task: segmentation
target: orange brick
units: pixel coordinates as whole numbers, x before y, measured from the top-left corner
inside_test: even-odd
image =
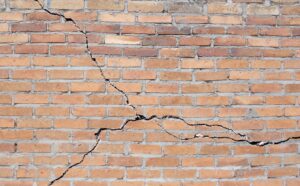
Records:
[[[242,105],[252,105],[263,104],[263,97],[259,96],[237,96],[233,98],[233,104]]]
[[[37,2],[29,0],[12,0],[14,1],[10,2],[10,6],[11,8],[24,9],[39,9],[40,7],[40,6]],[[41,4],[43,5],[44,4],[41,0]]]
[[[238,37],[225,37],[227,38],[222,37],[219,37],[215,38],[215,40],[214,45],[217,46],[242,46],[246,44],[246,40],[242,38]]]
[[[206,178],[216,178],[220,179],[225,178],[233,178],[234,176],[234,172],[231,170],[200,170],[200,177],[205,179]]]
[[[48,46],[44,45],[17,45],[15,48],[15,53],[20,54],[48,54]]]
[[[155,34],[155,28],[150,26],[138,25],[123,25],[121,29],[121,32],[127,34],[127,33],[136,34]]]
[[[219,158],[217,164],[219,166],[247,166],[248,164],[248,160],[245,158],[238,158],[240,157],[234,158],[227,157],[225,158]]]
[[[39,21],[43,20],[46,21],[50,21],[59,20],[60,18],[59,16],[55,15],[48,14],[47,12],[28,12],[30,13],[26,14],[26,20],[30,20],[30,21],[34,20],[35,21]]]
[[[218,116],[223,117],[239,117],[239,116],[241,117],[246,115],[247,111],[247,109],[245,108],[220,108],[219,111]]]
[[[246,24],[251,25],[274,25],[276,24],[276,20],[275,16],[247,16]]]
[[[46,25],[41,23],[15,23],[17,24],[12,24],[11,27],[12,32],[45,32],[46,30]]]
[[[285,108],[285,116],[299,116],[300,115],[299,110],[300,112],[300,108],[296,107],[293,108],[293,107],[289,108]]]
[[[44,104],[49,102],[49,97],[48,95],[34,94],[17,94],[16,96],[15,94],[14,101],[15,103],[32,104],[41,104],[45,103]]]
[[[192,45],[197,46],[209,46],[211,44],[211,40],[210,38],[200,37],[182,37],[181,39],[180,37],[179,44],[182,45],[190,45],[194,46]]]
[[[127,170],[127,175],[129,179],[147,178],[159,178],[160,176],[160,171],[158,170],[147,170],[133,169],[129,169],[131,170]]]
[[[16,43],[14,44],[21,43],[25,43],[27,42],[29,37],[28,38],[28,34],[23,34],[17,33],[19,34],[1,34],[0,39],[0,43]]]
[[[296,97],[292,96],[268,96],[264,99],[266,100],[266,104],[270,104],[279,105],[284,104],[282,105],[286,104],[288,105],[291,104],[295,104],[296,100]]]
[[[123,96],[115,95],[92,95],[88,97],[90,105],[91,104],[96,104],[105,105],[109,105],[122,104],[123,102]]]
[[[209,3],[208,6],[208,10],[207,10],[209,14],[240,14],[242,13],[242,9],[241,4],[234,4],[218,3]]]
[[[120,169],[93,169],[95,170],[91,170],[91,177],[94,178],[119,178],[119,179],[123,178],[125,173],[124,174],[124,170]]]
[[[66,0],[62,1],[58,0],[52,0],[50,4],[50,7],[54,9],[83,9],[84,7],[84,1],[82,0]]]
[[[279,7],[277,6],[267,6],[255,4],[251,4],[247,6],[247,14],[254,15],[279,15]]]
[[[35,143],[18,143],[18,147],[17,148],[18,152],[33,153],[49,153],[51,150],[51,145],[47,144],[37,143],[39,144]]]
[[[290,176],[297,176],[299,175],[299,171],[297,167],[285,167],[281,168],[275,168],[268,171],[268,177],[275,177]]]
[[[175,16],[175,22],[181,24],[199,24],[208,23],[208,17],[206,16]]]
[[[251,91],[254,92],[280,92],[281,90],[281,85],[279,84],[255,84],[251,86]]]
[[[151,1],[147,2],[139,1],[129,1],[128,4],[128,11],[131,12],[162,12],[164,8],[162,2],[157,2]]]
[[[144,64],[145,67],[148,68],[164,68],[169,69],[176,68],[178,66],[178,62],[177,60],[167,59],[159,59],[151,58],[149,59],[145,59]]]
[[[33,61],[34,66],[67,66],[67,59],[63,57],[35,57],[34,56]]]
[[[26,79],[39,80],[46,79],[46,71],[44,70],[15,70],[14,72],[13,70],[12,78],[15,79]]]
[[[213,158],[207,157],[208,158],[203,157],[201,158],[183,158],[182,161],[182,166],[187,167],[209,167],[214,165],[214,163]]]
[[[197,104],[200,105],[228,105],[229,103],[229,98],[224,96],[202,96],[197,98]]]
[[[132,141],[139,142],[143,140],[143,133],[139,132],[123,132],[117,131],[119,132],[114,132],[110,133],[110,138],[109,136],[110,141]]]
[[[129,71],[123,72],[123,79],[134,80],[151,80],[156,79],[156,73],[153,71],[146,70],[148,71],[140,70],[135,70],[133,71]]]
[[[93,20],[93,21],[97,20],[97,12],[93,11],[85,12],[80,12],[68,11],[70,12],[66,12],[63,14],[67,17],[70,17],[75,20],[78,21],[89,21]]]
[[[36,83],[35,86],[35,91],[42,92],[64,92],[68,91],[68,84],[66,83],[56,83],[49,82],[45,83]]]
[[[196,170],[164,170],[163,172],[164,178],[168,179],[173,178],[180,179],[191,178],[195,178],[196,176]]]
[[[36,108],[35,111],[36,115],[43,116],[65,116],[69,115],[69,108],[59,107],[38,107],[40,108]]]
[[[161,152],[161,147],[157,145],[147,145],[137,144],[134,144],[130,145],[130,152],[134,154],[160,154]]]
[[[233,92],[249,92],[249,88],[248,85],[244,84],[219,84],[217,88],[218,91],[221,92],[230,92],[228,93]]]
[[[217,67],[220,68],[235,68],[233,69],[238,68],[248,68],[249,64],[247,61],[242,60],[228,59],[223,59],[225,60],[221,60],[217,62]]]
[[[55,95],[53,96],[52,97],[52,103],[57,104],[83,104],[85,103],[84,98],[84,96],[80,95]]]
[[[150,167],[175,167],[179,165],[179,160],[175,158],[150,158],[146,160],[146,165]]]
[[[142,159],[138,157],[109,157],[107,161],[109,166],[117,166],[130,167],[134,167],[141,166],[142,164]]]
[[[32,34],[31,37],[31,42],[36,43],[61,43],[65,42],[65,35],[63,34]]]
[[[159,52],[161,57],[165,58],[174,57],[194,57],[195,55],[195,51],[193,49],[185,48],[161,48]]]
[[[229,74],[229,79],[236,80],[246,80],[251,79],[249,80],[256,79],[261,79],[261,73],[257,71],[249,71],[251,72],[243,71],[231,71]]]
[[[188,84],[182,84],[182,87],[181,88],[183,93],[199,93],[212,92],[214,91],[214,87],[213,84],[190,84],[186,83]]]
[[[228,73],[226,72],[196,72],[195,75],[196,80],[205,81],[211,81],[222,80],[226,80],[228,77]]]
[[[92,0],[88,1],[87,7],[90,9],[105,10],[124,10],[125,7],[124,0],[113,1],[109,0],[110,1],[104,0]]]
[[[114,108],[109,108],[108,111],[109,115],[112,116],[118,117],[121,116],[131,116],[135,115],[134,110],[131,109],[133,108],[119,107],[112,107]]]
[[[269,39],[263,38],[250,38],[246,41],[248,41],[248,45],[251,46],[258,46],[273,47],[278,47],[279,45],[279,41],[278,39],[268,38]]]
[[[13,172],[14,172],[12,168],[4,167],[2,168],[0,168],[0,177],[3,178],[9,178],[13,177]]]
[[[116,85],[117,87],[125,92],[141,92],[141,84],[139,83],[114,83],[115,87]],[[109,86],[108,89],[108,91],[113,92],[119,92],[116,89],[111,86]]]
[[[20,119],[16,121],[18,128],[49,128],[53,125],[52,124],[51,120],[45,119]]]
[[[90,82],[79,82],[77,83],[71,83],[70,90],[74,92],[103,92],[105,88],[103,82],[98,83]]]
[[[234,24],[232,25],[237,24],[242,24],[242,22],[243,22],[241,17],[237,16],[211,16],[210,19],[210,23],[213,24]]]
[[[200,150],[200,154],[207,154],[205,155],[209,154],[220,155],[229,154],[230,152],[230,150],[228,146],[209,146],[205,145],[207,146],[202,146]]]
[[[289,93],[296,92],[300,92],[300,84],[288,84],[286,85],[285,86],[285,91]]]
[[[0,115],[3,116],[32,116],[32,108],[26,107],[0,107]]]
[[[135,22],[135,16],[132,14],[107,14],[103,13],[99,15],[99,19],[104,22],[124,22],[126,23],[131,22]]]
[[[0,103],[3,104],[8,104],[12,103],[12,99],[10,95],[0,95]]]
[[[234,148],[234,153],[238,155],[239,154],[263,154],[265,151],[264,147],[252,146],[238,146]]]
[[[160,79],[163,80],[171,80],[184,81],[191,80],[192,78],[192,74],[189,72],[161,72],[160,75]]]
[[[184,117],[193,117],[191,118],[198,117],[211,117],[215,116],[214,111],[214,109],[208,108],[187,108],[182,111],[183,118]]]
[[[1,12],[0,15],[0,20],[7,21],[19,21],[23,20],[23,13],[17,12],[8,12],[4,11],[6,12]]]
[[[51,46],[50,51],[51,54],[56,55],[75,55],[84,54],[86,50],[86,48],[82,46],[74,46],[68,45],[70,46]]]
[[[197,150],[196,152],[196,147],[194,146],[190,146],[186,145],[184,146],[167,146],[163,147],[163,150],[164,154],[169,155],[191,155],[196,154]]]
[[[168,15],[157,16],[155,15],[142,15],[138,16],[138,22],[147,23],[171,23],[172,21],[172,17]]]
[[[267,121],[267,127],[270,128],[278,129],[283,128],[281,129],[288,128],[295,128],[296,126],[296,121],[292,120],[271,120]]]
[[[76,116],[104,116],[105,114],[105,108],[99,107],[77,107],[72,109],[72,114]]]
[[[13,119],[0,119],[0,127],[3,128],[9,128],[14,127],[15,124]]]

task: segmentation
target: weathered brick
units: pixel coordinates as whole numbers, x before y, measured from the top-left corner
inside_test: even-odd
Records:
[[[125,4],[124,0],[118,0],[116,1],[112,0],[89,0],[87,4],[87,7],[90,9],[107,10],[116,10],[114,11],[120,10],[124,10],[125,6]]]
[[[218,3],[209,3],[208,6],[208,13],[215,14],[240,14],[242,13],[242,9],[241,4],[234,4]]]
[[[51,0],[50,4],[50,8],[57,9],[83,9],[84,7],[84,0],[62,0],[64,1],[58,0]]]
[[[148,1],[149,2],[139,1],[129,1],[128,4],[128,11],[139,12],[162,12],[164,8],[162,2]]]

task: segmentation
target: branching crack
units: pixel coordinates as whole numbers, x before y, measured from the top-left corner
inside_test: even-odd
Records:
[[[227,136],[213,136],[205,134],[200,133],[196,133],[192,136],[183,138],[173,133],[168,130],[158,122],[155,122],[161,129],[163,131],[169,135],[181,141],[186,141],[193,140],[199,138],[222,139],[226,139],[230,140],[234,142],[240,142],[247,143],[254,146],[263,146],[280,144],[292,140],[300,139],[300,136],[289,137],[282,140],[276,141],[261,141],[257,140],[255,141],[249,140],[247,135],[237,132],[230,128],[219,124],[195,123],[188,123],[185,119],[178,116],[170,115],[156,116],[158,115],[152,115],[148,117],[144,115],[138,114],[136,107],[130,103],[128,95],[123,90],[118,87],[108,78],[106,76],[102,69],[97,60],[93,55],[90,48],[88,38],[88,32],[80,28],[80,27],[73,18],[67,17],[64,14],[56,12],[53,12],[47,9],[41,4],[39,0],[33,0],[38,3],[42,10],[52,15],[60,16],[62,18],[67,22],[72,22],[77,29],[80,33],[84,34],[85,37],[86,51],[90,58],[97,67],[98,68],[102,78],[111,86],[125,97],[127,106],[131,107],[135,112],[135,117],[127,120],[118,128],[99,128],[97,132],[95,133],[96,141],[92,148],[88,152],[84,153],[80,161],[69,166],[61,175],[49,182],[48,186],[52,185],[64,177],[72,168],[81,164],[85,160],[86,156],[93,152],[96,148],[100,142],[100,134],[104,131],[121,131],[125,128],[127,124],[131,122],[142,121],[159,120],[159,121],[168,119],[169,120],[178,120],[182,122],[188,126],[195,127],[199,126],[212,127],[216,127],[221,128],[238,136],[238,138],[231,137]]]

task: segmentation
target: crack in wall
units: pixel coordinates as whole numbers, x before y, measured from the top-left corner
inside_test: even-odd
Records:
[[[230,140],[234,142],[242,142],[247,143],[254,146],[260,146],[260,147],[268,145],[274,145],[284,143],[293,140],[300,139],[300,136],[294,136],[286,138],[281,140],[275,141],[269,141],[249,140],[247,135],[237,132],[232,129],[219,124],[195,123],[188,123],[185,119],[178,116],[170,115],[156,116],[158,115],[152,115],[148,117],[144,115],[138,114],[135,106],[130,103],[128,95],[123,90],[118,87],[113,83],[112,83],[110,79],[106,77],[102,69],[97,60],[93,55],[90,49],[88,38],[87,31],[81,29],[74,19],[65,16],[63,13],[53,12],[45,8],[44,7],[39,0],[33,0],[38,3],[41,9],[50,14],[58,16],[62,18],[67,22],[72,22],[77,29],[80,33],[84,34],[85,38],[86,51],[90,58],[97,67],[103,79],[111,86],[125,97],[127,106],[131,107],[135,112],[135,118],[131,119],[127,119],[119,128],[99,128],[95,134],[96,142],[90,150],[84,153],[80,161],[69,166],[61,175],[50,181],[48,185],[52,185],[56,182],[63,178],[68,172],[72,168],[81,164],[85,160],[86,156],[93,152],[99,144],[100,140],[100,134],[104,131],[122,131],[128,123],[133,122],[139,121],[162,120],[170,119],[171,120],[178,120],[189,126],[196,127],[196,126],[215,127],[221,128],[227,131],[231,132],[240,137],[241,138],[235,138],[227,136],[212,136],[204,134],[198,133],[195,134],[191,137],[187,137],[183,138],[174,134],[168,130],[159,123],[155,122],[161,129],[163,131],[169,135],[181,141],[187,141],[199,138],[222,139],[226,139]]]

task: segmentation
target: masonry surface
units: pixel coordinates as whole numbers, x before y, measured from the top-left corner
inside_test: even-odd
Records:
[[[300,58],[300,0],[191,0],[187,1],[167,0],[163,1],[111,0],[0,0],[0,185],[50,185],[83,186],[87,185],[106,186],[130,185],[137,186],[260,186],[264,185],[293,186],[300,185],[299,171],[300,167]]]

